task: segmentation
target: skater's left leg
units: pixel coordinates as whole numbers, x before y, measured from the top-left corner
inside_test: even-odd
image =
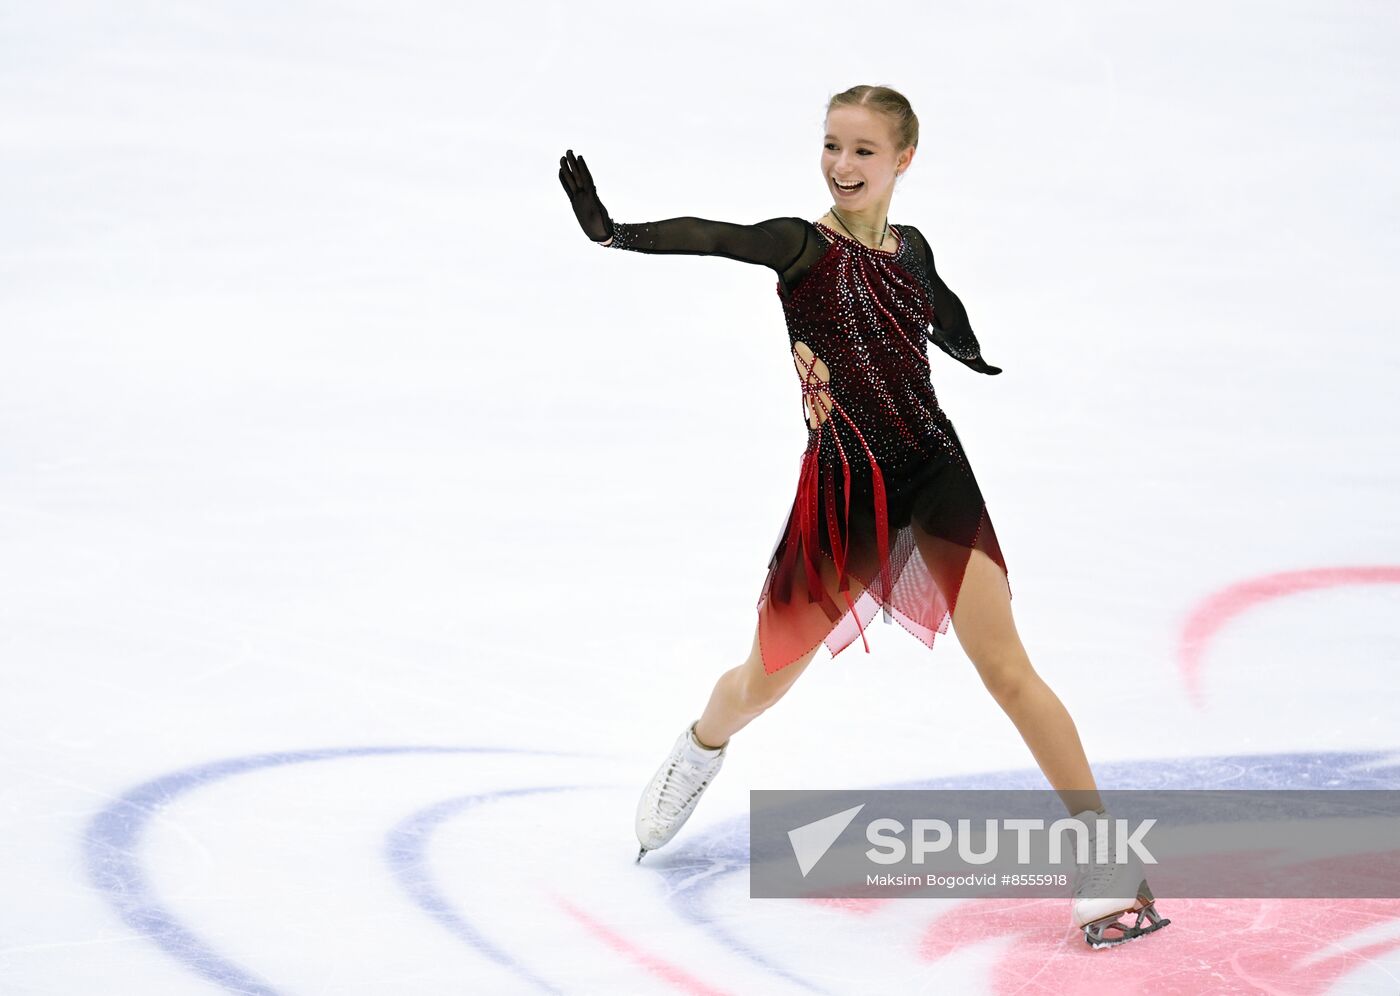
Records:
[[[1016,726],[1048,780],[1057,791],[1070,814],[1086,820],[1094,836],[1093,811],[1104,811],[1074,723],[1064,705],[1034,670],[1015,629],[1006,574],[983,550],[974,549],[956,588],[958,563],[947,542],[915,529],[916,540],[940,587],[958,592],[952,618],[956,634],[989,691]],[[1092,947],[1110,946],[1155,931],[1171,922],[1159,915],[1140,863],[1077,865],[1071,918]]]
[[[1101,801],[1074,722],[1060,699],[1034,669],[1014,624],[1007,578],[999,565],[980,549],[972,550],[958,593],[952,617],[955,633],[987,689],[1015,725],[1050,784],[1057,791],[1071,814],[1100,809]]]

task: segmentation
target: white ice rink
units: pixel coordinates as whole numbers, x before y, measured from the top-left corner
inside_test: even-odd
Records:
[[[806,430],[772,271],[724,259],[598,251],[580,232],[556,174],[565,148],[584,154],[611,215],[630,223],[686,215],[744,222],[827,210],[818,157],[826,99],[856,83],[887,83],[909,96],[922,123],[920,147],[889,214],[923,230],[1000,377],[978,376],[932,348],[933,382],[975,466],[1007,560],[1017,626],[1034,663],[1070,708],[1104,787],[1400,787],[1399,331],[1395,318],[1400,8],[1380,2],[740,4],[0,3],[0,991],[6,994],[909,993],[1400,993],[1400,900],[1161,900],[1171,928],[1115,951],[1088,951],[1059,900],[850,904],[749,899],[746,843],[749,790],[1045,783],[950,632],[931,649],[879,622],[833,661],[824,648],[785,700],[734,738],[725,769],[680,837],[638,865],[631,817],[639,790],[722,673],[748,654],[766,562],[795,490]]]

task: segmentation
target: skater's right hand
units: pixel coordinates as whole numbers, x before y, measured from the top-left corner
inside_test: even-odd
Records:
[[[566,150],[566,155],[561,157],[559,175],[561,183],[569,197],[579,223],[585,234],[595,242],[604,242],[611,238],[613,231],[609,215],[598,197],[594,183],[587,165],[582,156],[576,157],[571,150]]]

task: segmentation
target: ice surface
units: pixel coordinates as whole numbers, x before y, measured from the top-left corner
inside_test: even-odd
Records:
[[[0,32],[0,639],[1,989],[8,993],[911,992],[1396,992],[1399,903],[1161,903],[1172,928],[1115,952],[1084,952],[1063,902],[824,904],[748,900],[745,824],[749,789],[1044,782],[953,639],[931,652],[892,626],[830,661],[823,650],[787,699],[736,737],[725,770],[680,838],[636,866],[631,812],[643,784],[722,672],[748,654],[766,557],[793,493],[805,432],[772,273],[724,260],[597,252],[578,230],[554,173],[565,147],[584,153],[615,218],[819,216],[828,205],[817,159],[825,99],[855,82],[889,83],[909,94],[922,121],[921,147],[890,212],[924,231],[1000,377],[979,377],[933,352],[935,386],[972,458],[1016,586],[1016,624],[1036,666],[1069,705],[1104,784],[1291,785],[1322,777],[1395,787],[1399,721],[1396,582],[1346,572],[1399,566],[1394,322],[1396,17],[1374,4],[920,4],[901,0],[871,13],[868,44],[841,30],[849,4],[662,6],[379,4],[9,5]],[[1203,647],[1185,627],[1253,581],[1277,577],[1275,593],[1240,604]],[[1337,583],[1290,588],[1291,572],[1325,570]]]

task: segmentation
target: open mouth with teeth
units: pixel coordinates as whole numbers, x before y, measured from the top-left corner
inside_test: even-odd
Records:
[[[847,185],[833,179],[834,183],[839,190],[849,193],[854,192],[864,186],[864,181],[860,181]]]

